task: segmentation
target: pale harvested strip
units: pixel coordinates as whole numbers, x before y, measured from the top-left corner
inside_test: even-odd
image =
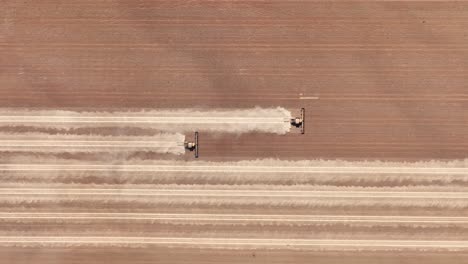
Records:
[[[134,159],[127,159],[124,164],[104,164],[100,163],[86,164],[81,161],[34,157],[9,158],[0,158],[0,188],[89,188],[93,187],[118,188],[123,184],[128,188],[148,189],[197,190],[266,190],[276,191],[287,190],[310,191],[396,191],[405,192],[409,191],[428,192],[468,192],[468,169],[464,160],[445,162],[419,162],[411,163],[377,162],[313,161],[295,161],[265,160],[234,162],[205,162],[201,160],[196,162],[159,160],[153,161]]]
[[[212,165],[118,165],[110,165],[94,164],[84,165],[72,164],[68,165],[42,164],[4,164],[0,165],[0,170],[7,171],[54,171],[58,170],[63,171],[105,171],[109,170],[120,171],[129,171],[176,172],[227,172],[250,173],[324,173],[363,174],[373,174],[377,173],[392,174],[401,174],[405,173],[418,174],[455,174],[468,175],[468,168],[461,167],[457,168],[427,168],[405,167],[305,167],[283,166],[226,166],[221,163],[218,165],[214,164]]]
[[[468,221],[466,217],[408,216],[394,216],[384,215],[380,216],[338,215],[291,215],[231,214],[196,214],[128,213],[106,213],[102,212],[90,213],[68,213],[49,211],[41,213],[2,213],[0,219],[0,236],[95,236],[104,237],[108,236],[153,237],[229,238],[314,239],[391,239],[446,240],[448,236],[452,240],[464,240],[468,238]]]
[[[416,249],[420,250],[429,249],[468,250],[468,241],[439,241],[417,240],[338,240],[316,239],[249,239],[227,238],[191,238],[169,237],[92,237],[85,236],[63,237],[37,236],[4,236],[0,238],[0,243],[5,245],[30,246],[68,246],[91,245],[142,246],[156,245],[177,246],[184,246],[200,248],[210,247],[221,248],[299,248],[322,249],[350,249],[354,250],[359,249]]]
[[[338,169],[355,168],[364,169],[368,168],[373,169],[397,168],[402,170],[414,168],[418,169],[421,168],[425,170],[452,168],[459,169],[468,169],[468,159],[453,160],[445,161],[438,161],[434,160],[428,161],[404,162],[395,162],[374,160],[372,161],[359,161],[335,160],[323,160],[319,159],[313,160],[300,160],[294,161],[290,160],[270,159],[265,159],[247,160],[228,162],[216,162],[200,160],[196,161],[168,160],[143,160],[135,158],[130,160],[132,165],[177,166],[183,167],[190,166],[208,167],[261,168],[275,168],[280,167],[304,169],[311,168],[334,168]],[[38,163],[31,162],[30,157],[22,157],[20,156],[13,159],[9,159],[10,163],[22,164],[25,163],[29,164],[62,165],[84,165],[83,161],[64,159],[39,157],[33,160]],[[107,163],[97,162],[93,165],[107,165]]]
[[[0,133],[0,151],[27,152],[65,152],[69,153],[76,152],[108,152],[119,151],[123,152],[136,151],[149,151],[157,153],[183,154],[185,150],[184,146],[185,136],[181,134],[158,134],[151,136],[139,136],[135,137],[123,136],[106,136],[84,135],[72,135],[64,134],[54,135],[38,133],[25,133],[21,134],[9,133]]]
[[[114,189],[96,185],[95,188],[6,188],[0,189],[1,211],[29,211],[34,208],[38,212],[50,211],[61,212],[81,212],[85,210],[89,212],[144,212],[179,213],[186,212],[188,207],[193,213],[229,213],[250,212],[256,214],[268,214],[280,212],[287,214],[300,214],[301,210],[311,210],[318,214],[333,214],[338,208],[352,215],[365,214],[378,215],[397,214],[408,214],[407,209],[412,208],[410,215],[427,215],[466,216],[465,210],[468,206],[468,192],[425,192],[403,191],[399,192],[379,191],[292,191],[270,190],[233,190],[199,189],[178,190],[172,189],[131,189],[124,185],[120,188]]]
[[[153,213],[62,213],[48,212],[44,213],[18,212],[0,212],[0,219],[29,219],[38,220],[43,219],[52,220],[69,219],[82,220],[86,219],[91,220],[96,220],[100,219],[109,220],[168,220],[201,221],[238,222],[320,222],[324,223],[337,222],[343,222],[348,223],[352,222],[363,223],[429,223],[442,224],[457,223],[468,224],[468,217],[432,216],[394,216],[390,215],[374,216],[352,215],[267,215],[245,214],[175,214]]]
[[[3,178],[0,182],[0,189],[19,188],[39,188],[43,189],[52,188],[56,189],[67,188],[77,189],[82,188],[86,189],[93,188],[119,189],[124,184],[126,188],[151,189],[186,190],[252,190],[266,191],[264,190],[279,191],[377,191],[406,192],[410,191],[415,192],[458,192],[456,193],[468,192],[467,179],[460,184],[457,179],[452,179],[443,184],[438,185],[435,183],[428,185],[426,181],[416,182],[411,182],[411,186],[405,182],[387,181],[384,178],[381,183],[360,181],[355,183],[347,181],[343,183],[339,181],[331,182],[321,182],[297,185],[293,183],[292,177],[284,180],[288,181],[288,185],[281,185],[280,183],[272,182],[252,185],[244,182],[235,182],[231,184],[218,184],[215,182],[202,182],[197,180],[193,180],[193,184],[186,183],[189,179],[171,175],[162,175],[161,177],[157,174],[151,176],[139,174],[127,175],[123,176],[109,172],[104,175],[89,173],[80,173],[72,175],[50,175],[45,170],[40,174],[31,175],[27,174],[18,175],[6,174],[0,171]],[[223,175],[218,175],[218,177],[223,177]]]
[[[338,191],[397,191],[464,192],[468,191],[468,169],[465,161],[438,162],[396,163],[377,162],[303,161],[263,160],[236,162],[222,162],[148,161],[136,159],[128,159],[125,164],[86,164],[76,161],[32,157],[28,159],[22,158],[4,159],[0,165],[0,188],[16,187],[51,188],[86,188],[95,187],[116,188],[125,183],[126,188],[182,190],[186,189],[211,190],[259,190]]]
[[[48,188],[44,189],[38,188],[4,188],[0,190],[0,195],[50,195],[54,196],[58,195],[91,196],[172,196],[231,197],[275,197],[318,198],[372,198],[376,199],[381,198],[385,199],[390,198],[427,199],[468,199],[468,192],[391,192],[341,191],[279,191],[275,190],[270,191],[250,190],[167,190],[163,189],[159,190],[143,189],[110,189],[106,188],[102,189],[95,188],[89,189],[73,189],[69,188],[57,189]]]
[[[245,133],[250,132],[262,132],[283,134],[289,131],[290,127],[289,121],[291,117],[291,113],[284,108],[279,107],[275,108],[256,108],[240,110],[230,110],[226,109],[214,110],[185,109],[165,110],[129,111],[89,112],[80,112],[57,110],[0,109],[0,126],[27,126],[57,128],[100,127],[131,127],[150,128],[170,132],[188,132],[199,131]]]

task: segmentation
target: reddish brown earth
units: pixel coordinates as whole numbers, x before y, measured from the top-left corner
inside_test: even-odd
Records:
[[[468,4],[461,2],[411,2],[237,1],[103,1],[85,0],[66,2],[53,0],[39,1],[22,1],[4,0],[0,39],[0,105],[11,107],[83,107],[87,109],[101,107],[150,107],[224,107],[283,106],[295,111],[302,107],[307,109],[308,124],[306,136],[292,134],[282,137],[259,135],[236,137],[203,135],[203,154],[204,158],[239,159],[250,157],[314,158],[446,159],[467,157],[468,141],[468,94],[466,89],[468,57],[467,48]],[[318,96],[320,100],[299,100],[300,93],[304,96]]]
[[[427,159],[460,159],[468,157],[468,92],[466,87],[468,72],[468,3],[456,1],[355,1],[237,0],[226,1],[92,0],[61,1],[55,0],[32,1],[0,0],[0,105],[4,107],[97,109],[219,107],[235,108],[283,106],[297,113],[301,106],[307,109],[307,130],[304,136],[295,132],[284,136],[259,134],[233,135],[201,135],[201,157],[207,160],[231,160],[273,157],[284,159],[379,159],[403,161]],[[467,256],[462,253],[335,253],[299,252],[283,250],[251,252],[247,250],[231,251],[200,249],[136,249],[82,248],[78,249],[5,247],[0,249],[0,257],[10,263],[101,263],[105,261],[116,263],[198,262],[263,263],[336,263],[345,260],[358,263],[395,263],[464,263]],[[319,97],[304,100],[299,97]]]

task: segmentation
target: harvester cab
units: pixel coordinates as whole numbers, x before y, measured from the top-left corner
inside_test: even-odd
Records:
[[[198,151],[199,147],[198,138],[198,132],[195,132],[194,139],[195,140],[191,142],[189,141],[185,141],[184,144],[185,148],[190,151],[194,151],[195,158],[198,158],[199,154]]]
[[[302,108],[301,109],[300,117],[296,117],[291,119],[290,121],[291,125],[301,129],[301,134],[304,134],[305,132],[305,110],[306,109]]]

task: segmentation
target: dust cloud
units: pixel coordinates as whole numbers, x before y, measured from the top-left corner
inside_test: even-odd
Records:
[[[125,111],[78,111],[58,110],[0,109],[0,127],[24,126],[54,129],[67,129],[105,127],[126,127],[149,128],[165,132],[184,133],[196,131],[237,133],[260,132],[266,133],[285,134],[290,130],[290,123],[291,113],[282,107],[272,108],[257,108],[234,110],[223,109],[213,110],[189,109],[159,110]]]

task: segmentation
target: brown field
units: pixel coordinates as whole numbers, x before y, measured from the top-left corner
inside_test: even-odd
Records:
[[[303,136],[294,128],[285,135],[262,133],[201,133],[200,138],[200,160],[194,163],[191,155],[168,155],[134,150],[123,154],[106,145],[105,150],[79,152],[84,143],[72,151],[29,149],[27,145],[0,148],[0,259],[6,263],[289,263],[466,263],[468,248],[468,145],[468,33],[468,3],[461,1],[362,1],[236,0],[205,1],[121,0],[32,1],[0,0],[0,105],[5,108],[89,111],[139,111],[143,109],[231,109],[284,107],[296,115],[301,107],[306,107],[306,132]],[[157,132],[140,128],[79,128],[69,132],[60,128],[0,125],[2,141],[33,134],[42,147],[50,140],[76,138],[86,141],[89,133],[97,137],[124,136],[152,137]],[[235,169],[224,168],[220,171],[155,171],[153,159],[179,159],[171,164],[179,170],[195,165],[232,166],[225,162],[271,158],[283,160],[335,160],[330,162],[292,163],[268,160],[250,164],[234,162]],[[383,160],[389,163],[348,163],[336,160]],[[242,171],[247,165],[264,172]],[[312,171],[297,171],[302,166]],[[405,162],[439,160],[423,163]],[[105,167],[96,171],[93,165]]]

